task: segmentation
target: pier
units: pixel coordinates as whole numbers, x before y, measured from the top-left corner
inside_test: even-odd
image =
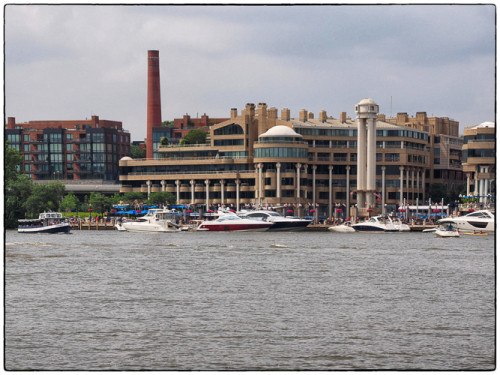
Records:
[[[74,230],[94,230],[98,231],[107,230],[115,230],[115,224],[116,224],[115,220],[111,220],[111,221],[96,222],[84,221],[78,221],[71,224],[71,229]]]

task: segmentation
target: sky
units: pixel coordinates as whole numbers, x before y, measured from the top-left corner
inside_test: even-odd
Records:
[[[193,119],[206,113],[211,118],[230,117],[230,108],[244,109],[246,103],[267,103],[268,107],[289,108],[295,118],[303,108],[317,115],[321,109],[337,119],[342,111],[355,118],[354,107],[362,98],[372,98],[387,117],[403,111],[414,117],[417,112],[427,112],[428,116],[448,117],[459,122],[462,134],[464,127],[495,120],[495,5],[485,5],[299,5],[234,5],[44,5],[6,5],[4,13],[4,115],[22,122],[37,120],[78,120],[97,115],[100,119],[120,121],[135,141],[146,138],[147,104],[147,50],[159,50],[162,114],[163,121],[181,117],[187,112]]]

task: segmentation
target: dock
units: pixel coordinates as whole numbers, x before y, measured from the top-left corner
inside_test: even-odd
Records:
[[[109,222],[103,221],[105,222],[98,222],[100,223],[95,222],[91,223],[92,222],[85,222],[83,221],[72,223],[71,228],[73,230],[94,230],[98,231],[107,230],[115,230],[115,221],[113,220]]]

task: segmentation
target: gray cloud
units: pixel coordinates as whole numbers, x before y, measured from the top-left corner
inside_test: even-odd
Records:
[[[145,138],[147,71],[147,49],[158,49],[160,53],[163,119],[207,113],[211,117],[227,117],[232,106],[241,109],[248,102],[265,102],[278,108],[289,107],[295,116],[302,107],[314,112],[324,109],[334,116],[345,110],[352,116],[355,103],[365,97],[372,97],[385,113],[427,111],[428,115],[446,116],[460,121],[461,127],[495,119],[495,7],[490,5],[264,6],[123,6],[7,5],[5,16],[5,82],[6,114],[21,121],[51,119],[77,119],[96,114],[105,119],[122,121],[134,139]]]

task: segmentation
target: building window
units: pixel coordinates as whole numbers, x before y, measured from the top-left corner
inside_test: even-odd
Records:
[[[217,129],[214,130],[214,135],[227,135],[244,134],[243,132],[243,128],[239,125],[233,123],[233,124],[228,125],[221,128]]]

